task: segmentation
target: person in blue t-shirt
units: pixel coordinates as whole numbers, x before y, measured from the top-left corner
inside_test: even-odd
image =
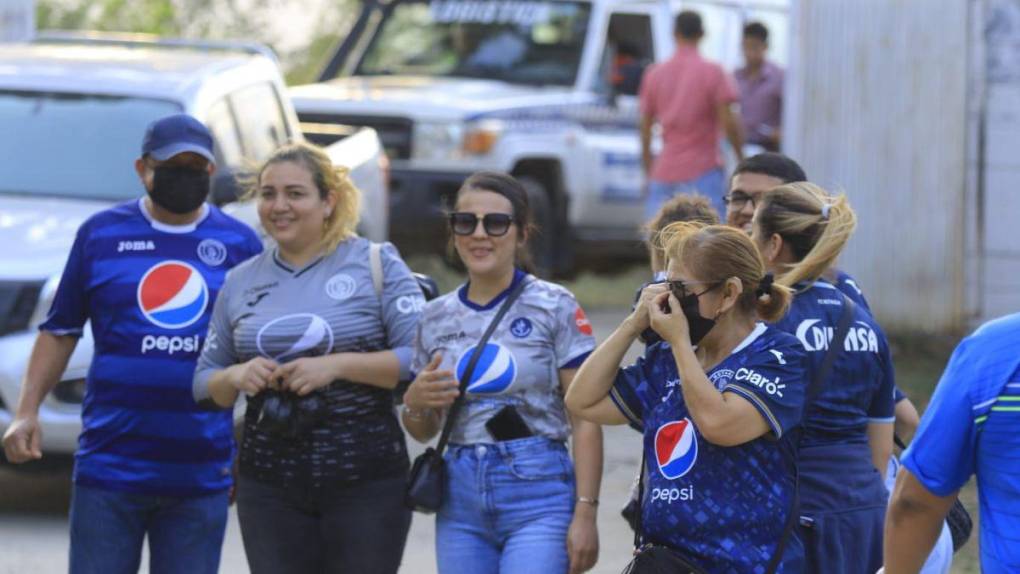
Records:
[[[813,184],[802,182],[773,187],[760,198],[754,217],[752,237],[759,246],[769,269],[782,273],[776,281],[797,290],[789,311],[775,327],[796,336],[808,356],[809,371],[814,375],[832,344],[842,346],[815,400],[806,406],[799,454],[801,523],[808,572],[847,573],[874,572],[881,564],[882,526],[887,497],[883,477],[892,452],[895,380],[888,342],[880,327],[863,307],[855,305],[849,330],[843,341],[831,341],[847,304],[839,289],[821,278],[833,265],[855,228],[856,217],[845,196],[832,197]]]
[[[215,573],[218,569],[232,482],[233,429],[231,412],[203,412],[192,398],[192,377],[216,296],[229,269],[261,251],[262,246],[253,230],[205,202],[215,168],[212,137],[203,124],[182,113],[159,120],[149,126],[135,168],[148,195],[97,213],[80,226],[48,317],[42,325],[31,356],[15,418],[3,439],[8,460],[18,463],[40,458],[41,431],[38,421],[39,404],[59,380],[88,320],[95,342],[82,409],[83,428],[76,457],[70,520],[70,573],[123,574],[138,572],[144,538],[148,538],[153,573]]]
[[[690,564],[690,570],[718,573],[762,572],[776,559],[780,572],[799,572],[804,552],[787,525],[794,507],[796,451],[794,442],[806,387],[804,353],[796,338],[758,320],[775,321],[784,314],[790,298],[789,290],[772,282],[759,253],[745,233],[730,227],[677,223],[666,228],[665,250],[668,258],[668,283],[647,286],[636,309],[583,364],[566,396],[567,407],[579,417],[603,424],[631,424],[643,429],[647,479],[642,498],[641,537],[644,544],[664,547]],[[629,347],[649,325],[663,338],[631,367],[618,367]]]
[[[911,444],[903,456],[903,464],[888,510],[885,535],[885,574],[913,573],[918,571],[939,535],[942,523],[962,488],[973,474],[977,478],[980,513],[980,546],[982,571],[989,574],[1020,572],[1020,457],[1020,361],[1020,314],[1013,314],[985,324],[962,342],[953,353]]]

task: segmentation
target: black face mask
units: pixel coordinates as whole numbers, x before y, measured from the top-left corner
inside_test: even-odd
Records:
[[[697,294],[688,294],[680,300],[681,308],[689,326],[689,335],[691,344],[696,345],[705,337],[716,324],[715,320],[703,317],[700,313]]]
[[[168,166],[155,167],[152,187],[148,192],[153,202],[165,209],[176,214],[187,214],[199,208],[207,198],[210,188],[210,176],[206,170],[198,170],[186,167]]]

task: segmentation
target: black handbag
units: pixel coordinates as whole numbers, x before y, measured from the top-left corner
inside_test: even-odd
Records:
[[[951,534],[953,545],[953,552],[956,553],[968,542],[971,536],[973,528],[973,520],[969,513],[963,505],[961,501],[957,498],[950,509],[945,519]],[[907,446],[899,436],[894,434],[894,443],[903,451],[907,450]]]
[[[643,537],[641,531],[642,512],[640,507],[643,496],[646,461],[646,453],[643,453],[639,483],[639,501],[637,513],[639,528],[635,530],[635,556],[621,574],[658,574],[662,573],[705,574],[705,571],[692,564],[676,551],[665,546],[650,544],[641,544]],[[820,391],[843,345],[837,343],[844,340],[851,325],[855,304],[844,295],[844,308],[834,334],[833,342],[826,353],[822,363],[806,389],[804,412]],[[775,550],[765,570],[766,574],[774,574],[778,569],[786,546],[796,525],[799,512],[799,478],[795,472],[794,493],[782,533]]]
[[[529,281],[526,276],[510,293],[478,342],[459,382],[459,394],[450,408],[438,443],[435,448],[430,447],[416,458],[411,468],[407,487],[405,491],[405,506],[412,510],[429,514],[437,512],[441,506],[446,478],[445,462],[443,458],[443,453],[448,443],[455,419],[463,403],[465,390],[472,377],[475,368],[485,346],[500,322]]]

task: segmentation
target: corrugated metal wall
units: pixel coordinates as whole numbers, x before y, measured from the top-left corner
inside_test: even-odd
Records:
[[[962,329],[969,313],[964,292],[964,257],[967,220],[965,207],[968,2],[961,0],[798,0],[791,9],[793,36],[786,114],[786,152],[801,161],[812,180],[830,189],[846,191],[859,217],[859,228],[840,264],[861,283],[876,314],[888,330],[944,332]]]

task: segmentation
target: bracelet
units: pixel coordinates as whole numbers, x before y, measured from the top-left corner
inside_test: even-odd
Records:
[[[583,496],[579,496],[575,499],[577,503],[585,503],[597,508],[599,504],[599,500],[596,498],[591,498]]]
[[[402,407],[402,408],[405,415],[412,419],[421,421],[425,419],[434,412],[430,409],[417,410],[412,408],[405,404]]]

